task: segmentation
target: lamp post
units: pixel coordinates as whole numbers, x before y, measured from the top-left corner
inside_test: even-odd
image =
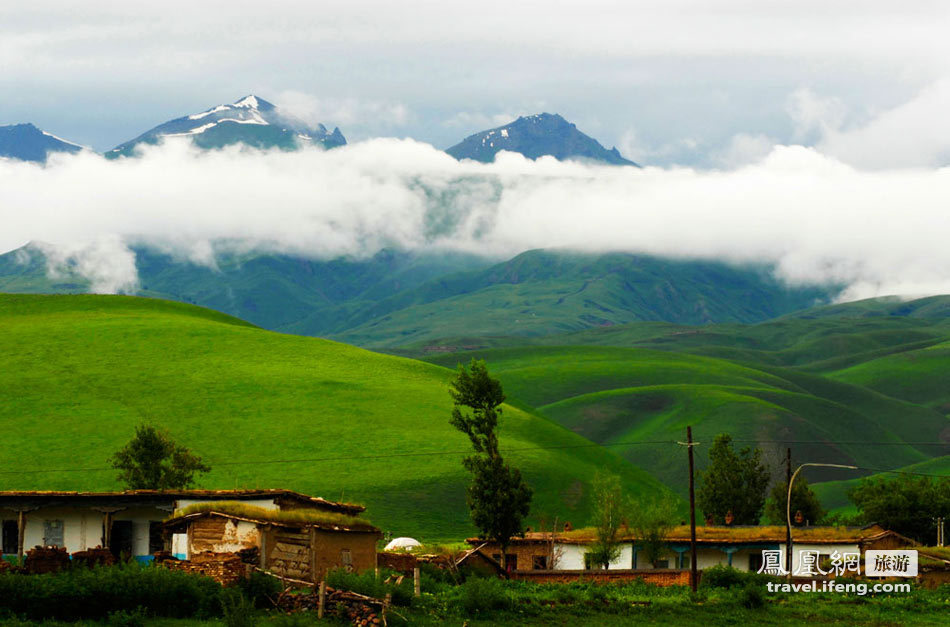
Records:
[[[792,575],[792,551],[791,518],[790,509],[792,489],[795,479],[800,471],[806,466],[815,467],[825,467],[849,469],[858,470],[857,466],[822,463],[804,463],[799,466],[792,475],[788,483],[786,518],[787,532],[786,561],[787,577],[790,579]]]

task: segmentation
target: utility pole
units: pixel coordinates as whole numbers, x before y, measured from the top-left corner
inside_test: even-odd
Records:
[[[944,526],[945,520],[943,517],[939,517],[936,519],[937,533],[937,542],[936,546],[941,547],[945,546],[945,530]]]
[[[694,463],[693,448],[694,444],[692,440],[691,430],[691,426],[687,426],[687,445],[689,472],[689,496],[690,514],[691,562],[690,581],[691,589],[694,594],[697,590],[697,564],[696,541],[695,503],[694,488]]]
[[[790,520],[786,519],[786,571],[791,574],[792,568],[791,530]],[[787,447],[786,466],[786,482],[787,486],[791,486],[791,477],[792,473],[791,466],[791,449]]]

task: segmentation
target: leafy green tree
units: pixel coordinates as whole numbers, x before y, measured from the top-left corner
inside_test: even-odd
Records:
[[[861,521],[865,523],[875,523],[925,544],[931,544],[935,539],[935,517],[950,518],[950,478],[945,477],[937,478],[918,476],[901,475],[895,478],[874,477],[863,479],[848,492],[848,497],[858,508]]]
[[[792,525],[818,524],[825,519],[826,513],[817,496],[803,477],[799,476],[794,481],[791,498]],[[786,525],[788,492],[787,482],[783,482],[774,485],[767,500],[765,508],[765,516],[769,523],[775,525]],[[795,523],[795,515],[799,510],[803,517],[802,523]]]
[[[174,442],[166,431],[157,429],[151,425],[143,424],[136,427],[136,432],[132,440],[110,458],[113,467],[121,471],[118,478],[127,489],[149,489],[162,490],[187,488],[192,482],[194,475],[199,472],[207,472],[211,469],[186,448]]]
[[[450,424],[467,435],[472,443],[475,454],[463,459],[463,464],[473,477],[467,492],[467,500],[473,521],[484,537],[498,543],[501,549],[503,567],[511,537],[524,534],[524,520],[529,512],[533,491],[524,481],[519,470],[512,467],[503,460],[498,447],[497,427],[505,398],[500,381],[491,377],[484,362],[473,359],[468,369],[460,364],[449,391],[454,403]]]
[[[731,436],[727,434],[719,434],[715,439],[709,453],[709,464],[704,472],[700,474],[697,496],[697,503],[707,518],[711,517],[717,524],[725,521],[727,513],[732,512],[733,524],[742,525],[757,525],[762,515],[769,481],[769,474],[761,460],[761,450],[745,447],[737,453],[733,449]]]
[[[653,501],[638,503],[638,507],[633,510],[632,524],[637,540],[637,545],[647,561],[655,567],[659,560],[669,554],[668,534],[677,523],[677,505],[671,498],[661,498]]]
[[[596,531],[596,541],[587,549],[586,558],[593,564],[597,564],[608,570],[610,564],[621,555],[621,546],[618,540],[619,532],[630,512],[629,503],[623,493],[620,478],[615,475],[597,473],[594,478],[592,488],[594,503],[593,525]]]

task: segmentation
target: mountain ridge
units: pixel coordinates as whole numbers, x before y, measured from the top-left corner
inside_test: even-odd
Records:
[[[50,152],[60,152],[75,153],[81,151],[83,147],[42,130],[31,123],[20,123],[0,126],[0,157],[5,157],[25,161],[44,163]]]
[[[220,104],[200,112],[178,117],[158,125],[104,153],[107,158],[131,155],[139,144],[154,144],[168,137],[189,137],[201,148],[218,148],[231,144],[240,143],[259,148],[277,148],[291,150],[306,142],[329,148],[345,145],[347,141],[338,127],[331,132],[322,124],[312,126],[281,111],[277,106],[255,95],[248,95],[230,104]]]
[[[640,167],[636,163],[622,157],[615,146],[608,150],[596,140],[578,130],[575,124],[569,122],[558,114],[542,113],[529,116],[521,116],[509,124],[473,134],[445,151],[457,159],[470,159],[482,162],[491,162],[501,150],[520,153],[531,160],[546,156],[552,156],[560,160],[575,159]]]

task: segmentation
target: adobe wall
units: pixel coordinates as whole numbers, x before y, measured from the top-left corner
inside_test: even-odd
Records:
[[[377,564],[377,541],[380,536],[379,532],[358,532],[352,531],[340,532],[315,529],[315,552],[314,561],[318,578],[322,579],[328,570],[344,567],[343,558],[343,552],[348,549],[351,562],[352,570],[359,572],[375,568]]]

